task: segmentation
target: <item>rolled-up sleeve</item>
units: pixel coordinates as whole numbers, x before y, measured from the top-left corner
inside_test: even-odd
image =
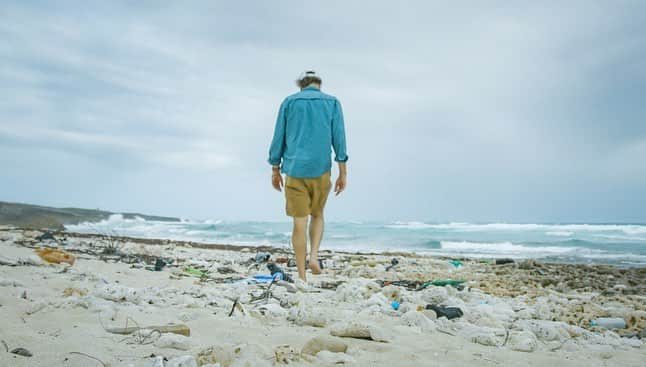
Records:
[[[346,148],[346,140],[344,123],[344,119],[342,109],[340,102],[337,100],[335,103],[335,108],[332,121],[332,144],[335,154],[335,162],[346,162],[348,159]]]
[[[281,162],[285,148],[286,120],[286,115],[287,101],[283,101],[280,107],[274,131],[274,135],[270,146],[268,162],[273,166],[277,166],[281,164]]]

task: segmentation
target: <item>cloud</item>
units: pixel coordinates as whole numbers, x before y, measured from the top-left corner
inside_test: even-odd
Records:
[[[626,195],[645,196],[646,170],[640,162],[646,130],[641,92],[646,86],[646,73],[640,63],[646,55],[646,7],[638,2],[624,2],[620,5],[573,1],[557,6],[547,3],[473,3],[450,6],[420,2],[395,5],[390,2],[354,3],[331,1],[324,4],[289,2],[276,4],[258,1],[253,3],[201,2],[190,4],[113,2],[90,6],[22,2],[2,5],[0,15],[10,21],[0,23],[0,81],[0,145],[17,160],[36,170],[48,151],[58,164],[90,162],[97,171],[120,178],[112,183],[133,188],[104,202],[121,203],[119,208],[196,217],[275,218],[281,197],[268,197],[265,160],[278,106],[283,97],[294,92],[293,79],[305,68],[313,67],[324,76],[324,89],[340,98],[346,114],[351,180],[345,201],[331,204],[332,217],[348,219],[385,218],[534,221],[615,220],[646,220],[629,205],[607,211],[608,204]],[[169,202],[167,194],[142,193],[162,181],[185,196],[185,203]],[[36,197],[51,202],[73,201],[93,208],[95,199],[77,200],[73,193],[52,192]],[[13,181],[0,187],[9,197],[26,201],[35,197]],[[566,197],[579,201],[600,200],[599,206],[577,209],[565,204],[552,204]],[[6,174],[26,178],[26,173],[15,167]],[[221,195],[209,203],[203,197]],[[104,196],[117,195],[106,188]],[[398,200],[374,200],[394,196]],[[599,190],[610,194],[598,198]]]

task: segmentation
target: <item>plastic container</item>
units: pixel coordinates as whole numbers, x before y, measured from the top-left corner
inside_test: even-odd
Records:
[[[592,326],[596,326],[608,329],[622,329],[626,328],[626,323],[624,319],[620,318],[598,318],[598,319],[590,321],[590,325]]]

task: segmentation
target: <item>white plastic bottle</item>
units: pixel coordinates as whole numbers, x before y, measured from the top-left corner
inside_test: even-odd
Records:
[[[622,329],[626,327],[626,323],[624,319],[620,318],[599,318],[595,320],[592,320],[590,323],[591,326],[597,326],[602,327],[608,329]]]

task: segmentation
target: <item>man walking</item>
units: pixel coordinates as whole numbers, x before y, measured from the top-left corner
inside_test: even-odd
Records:
[[[331,146],[334,150],[339,169],[339,176],[336,181],[334,190],[337,196],[346,188],[346,163],[347,159],[344,121],[340,103],[335,97],[321,92],[322,79],[313,71],[305,71],[297,81],[297,85],[301,88],[300,92],[287,97],[281,104],[270,149],[268,162],[272,165],[272,186],[280,192],[284,185],[286,202],[286,213],[293,218],[292,244],[294,249],[300,280],[297,285],[307,281],[305,268],[307,253],[307,228],[309,219],[309,236],[311,248],[309,262],[310,271],[314,274],[320,274],[321,270],[318,261],[318,253],[323,234],[324,224],[323,212],[331,186]],[[281,172],[286,175],[284,184]]]

